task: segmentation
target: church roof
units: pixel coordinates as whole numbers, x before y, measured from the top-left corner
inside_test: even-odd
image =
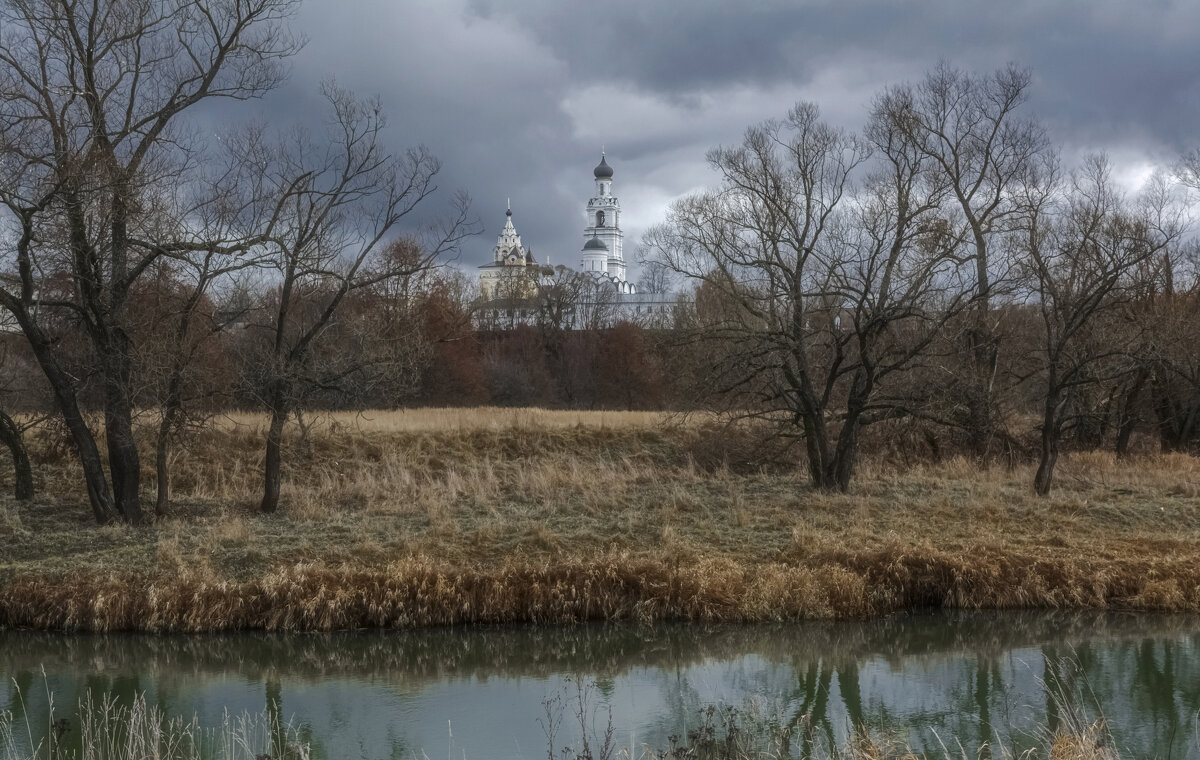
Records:
[[[608,251],[608,246],[597,237],[593,237],[584,244],[583,249],[584,251],[595,250]]]
[[[596,179],[611,179],[613,175],[613,169],[606,162],[604,154],[602,152],[602,158],[600,163],[594,168],[594,175]]]

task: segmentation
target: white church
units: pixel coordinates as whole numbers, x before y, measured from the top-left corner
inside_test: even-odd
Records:
[[[593,276],[595,285],[587,303],[580,303],[580,314],[572,321],[575,326],[583,326],[582,312],[594,314],[597,306],[602,303],[605,311],[604,322],[631,321],[650,326],[666,326],[677,302],[671,294],[638,293],[635,285],[627,280],[627,268],[623,250],[623,233],[620,226],[621,204],[612,191],[613,171],[602,151],[601,161],[593,170],[595,189],[585,208],[586,217],[578,271]],[[555,270],[535,259],[531,248],[524,246],[513,224],[511,205],[506,211],[506,221],[497,239],[492,262],[480,267],[479,281],[481,300],[477,314],[481,324],[502,325],[506,316],[510,324],[535,322],[540,308],[539,294],[554,281]]]

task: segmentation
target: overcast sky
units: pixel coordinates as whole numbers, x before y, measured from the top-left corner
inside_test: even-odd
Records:
[[[738,142],[747,125],[784,114],[797,99],[816,101],[827,120],[850,129],[861,127],[873,95],[886,84],[916,80],[940,59],[981,74],[1012,61],[1032,69],[1035,81],[1026,113],[1043,121],[1068,160],[1092,150],[1107,150],[1126,183],[1136,183],[1154,163],[1170,163],[1183,149],[1200,145],[1200,3],[1195,0],[881,0],[768,0],[736,2],[696,0],[305,0],[294,27],[310,41],[293,63],[289,83],[258,106],[280,124],[319,115],[318,82],[330,76],[358,94],[380,96],[389,115],[388,141],[397,149],[424,143],[442,160],[441,188],[468,191],[484,233],[465,244],[459,264],[467,269],[487,262],[504,219],[505,199],[511,196],[516,227],[539,261],[578,265],[586,201],[593,192],[592,170],[604,145],[615,172],[613,188],[622,205],[627,258],[633,259],[642,230],[662,219],[670,200],[713,183],[703,155],[713,146]]]

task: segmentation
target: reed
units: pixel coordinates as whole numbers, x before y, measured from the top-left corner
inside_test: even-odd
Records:
[[[55,710],[53,694],[48,692],[49,709],[45,716],[45,725],[34,726],[6,711],[0,711],[0,760],[263,760],[309,760],[310,751],[296,727],[268,713],[231,715],[227,710],[218,726],[201,726],[196,716],[188,720],[170,717],[140,694],[124,705],[110,695],[94,695],[87,690],[73,713],[74,719],[60,716]]]
[[[1050,693],[1062,722],[1057,728],[1035,727],[1029,732],[1033,745],[1019,750],[999,739],[982,744],[971,754],[955,738],[934,736],[938,751],[917,753],[900,737],[904,731],[864,725],[850,726],[848,739],[838,743],[818,730],[810,714],[796,714],[760,696],[742,706],[710,705],[702,709],[685,736],[671,736],[667,747],[648,746],[624,748],[618,740],[609,707],[597,699],[596,686],[576,680],[562,691],[545,699],[541,724],[547,740],[547,757],[568,760],[731,760],[935,760],[1038,760],[1120,760],[1122,756],[1103,718],[1090,719],[1062,693]],[[570,745],[559,737],[571,734]],[[1004,732],[1010,735],[1017,733],[1010,727]]]
[[[49,708],[37,728],[7,711],[0,711],[0,760],[309,760],[312,749],[298,726],[268,709],[258,714],[224,712],[219,726],[202,726],[196,716],[188,719],[169,716],[139,693],[126,705],[109,695],[95,695],[86,690],[71,716],[61,718],[48,691]],[[548,744],[548,756],[572,760],[777,760],[802,757],[808,760],[966,760],[968,754],[950,737],[935,755],[915,754],[903,743],[862,725],[854,728],[846,746],[823,745],[800,718],[787,720],[753,705],[740,709],[714,705],[701,711],[697,726],[665,747],[646,746],[631,748],[619,746],[611,719],[606,721],[589,687],[580,687],[575,694],[555,695],[546,700],[543,724]],[[981,747],[973,756],[995,760],[1022,760],[1046,756],[1053,760],[1121,760],[1102,721],[1077,724],[1069,720],[1059,730],[1041,729],[1041,746],[1018,753],[1002,745]],[[563,735],[572,736],[570,746],[561,740]]]

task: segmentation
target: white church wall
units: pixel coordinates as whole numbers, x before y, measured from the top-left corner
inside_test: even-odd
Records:
[[[609,327],[619,322],[630,322],[648,327],[668,327],[673,324],[677,303],[674,296],[658,294],[638,294],[634,285],[627,280],[627,268],[623,253],[623,233],[620,228],[621,212],[619,200],[612,192],[612,177],[595,175],[594,195],[586,203],[584,209],[584,243],[580,256],[580,270],[596,278],[592,294],[581,299],[571,307],[566,323],[574,329],[591,329]],[[537,305],[538,289],[549,283],[534,270],[527,269],[523,258],[519,261],[507,256],[509,250],[525,251],[512,224],[510,207],[505,226],[497,240],[493,264],[482,267],[480,275],[481,302],[475,312],[475,325],[482,329],[509,329],[520,324],[535,324],[544,317]],[[518,279],[529,285],[518,300],[513,298],[515,291],[506,285]],[[612,170],[603,156],[593,175],[611,174]]]

